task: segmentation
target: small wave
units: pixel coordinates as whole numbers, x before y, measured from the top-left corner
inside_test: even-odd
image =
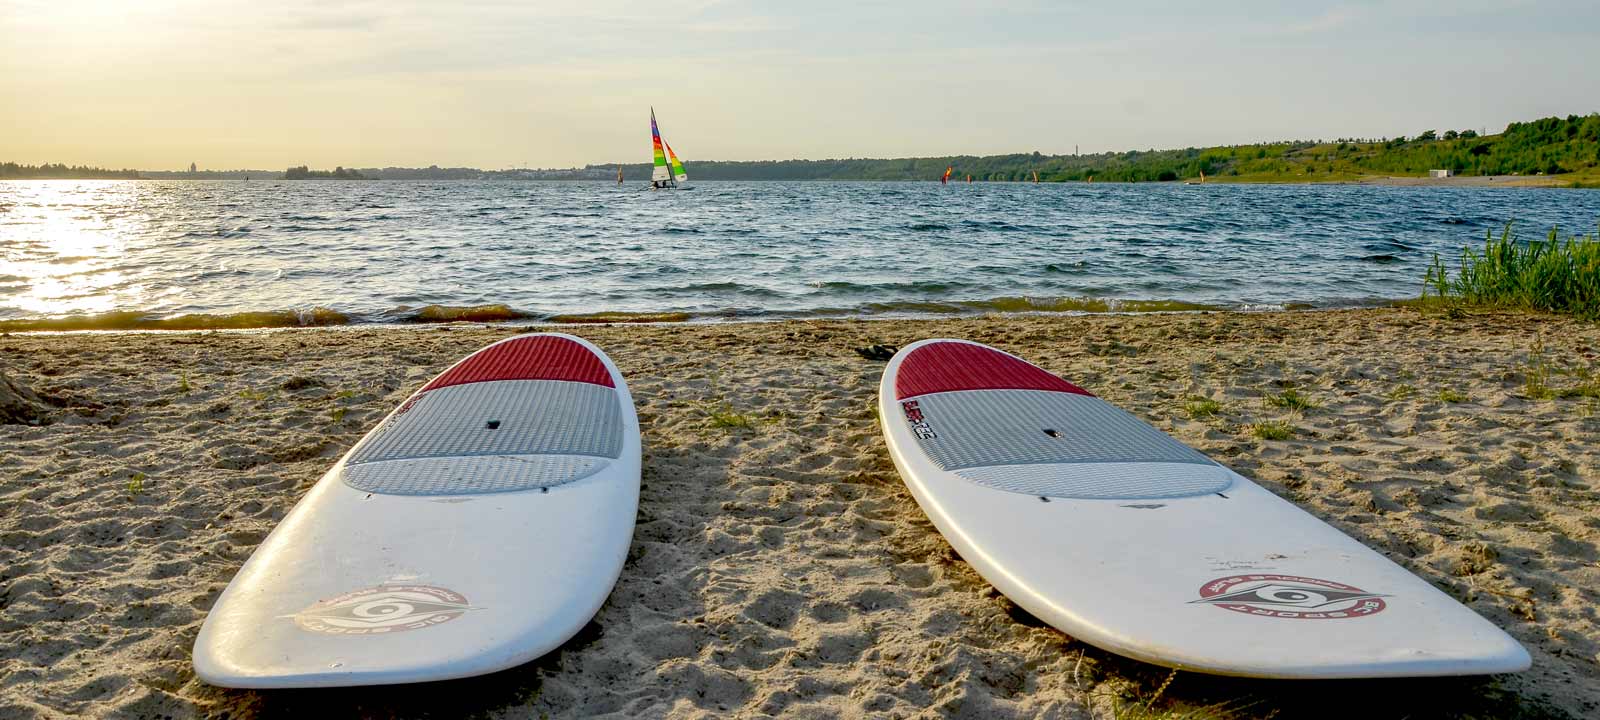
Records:
[[[357,232],[360,228],[353,226],[314,226],[288,225],[276,229],[286,232]]]
[[[1045,265],[1043,269],[1048,273],[1059,273],[1076,274],[1088,271],[1088,263],[1084,261],[1079,261],[1072,263],[1054,263]]]
[[[970,286],[970,283],[955,281],[924,281],[873,283],[859,283],[847,281],[829,281],[816,284],[818,290],[841,293],[866,293],[899,292],[942,293]]]
[[[774,298],[783,297],[785,293],[768,288],[734,282],[714,282],[710,283],[697,283],[674,287],[664,287],[656,289],[652,292],[667,295],[695,295],[705,293],[726,293],[730,292],[745,296],[765,298]]]
[[[1418,247],[1398,240],[1387,239],[1365,243],[1361,246],[1365,249],[1376,252],[1391,251],[1415,251],[1419,249]]]
[[[352,320],[343,313],[327,308],[317,307],[305,310],[253,311],[222,314],[195,313],[167,317],[143,311],[119,311],[98,314],[0,321],[0,332],[103,330],[171,330],[238,329],[283,327],[317,327],[349,324]]]
[[[919,223],[906,226],[906,229],[917,232],[943,231],[947,231],[951,229],[948,225],[937,223]]]
[[[1228,309],[1220,306],[1174,300],[1152,300],[1076,297],[1036,297],[1002,296],[993,298],[973,300],[885,302],[869,304],[860,309],[871,313],[958,314],[993,313],[1066,313],[1159,312],[1219,310]]]
[[[1039,298],[1021,297],[1001,297],[980,301],[965,301],[961,304],[978,310],[1008,312],[1161,312],[1184,311],[1221,310],[1221,306],[1175,300],[1150,300],[1076,297]]]
[[[571,324],[686,322],[692,318],[691,314],[683,312],[626,312],[614,311],[579,314],[558,314],[545,318],[545,322]]]
[[[400,307],[385,313],[384,317],[390,321],[428,323],[467,322],[500,322],[538,317],[535,315],[517,310],[503,304],[491,304],[472,306],[453,306],[433,304],[418,308]]]
[[[1005,221],[994,220],[990,221],[972,220],[965,220],[961,223],[963,227],[987,229],[1003,232],[1013,232],[1025,230],[1024,228]]]
[[[1392,254],[1381,253],[1377,254],[1368,255],[1358,258],[1362,261],[1383,264],[1398,262],[1400,258]]]

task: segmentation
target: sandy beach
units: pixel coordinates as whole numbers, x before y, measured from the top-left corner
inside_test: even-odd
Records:
[[[332,463],[403,398],[462,355],[529,327],[463,325],[278,331],[0,336],[0,369],[41,397],[49,425],[0,425],[0,717],[606,717],[1453,717],[1582,718],[1600,711],[1600,327],[1559,318],[1388,309],[1264,314],[1217,313],[562,327],[603,347],[628,377],[644,431],[644,483],[634,545],[615,591],[589,627],[553,655],[483,678],[415,686],[279,692],[224,691],[195,679],[189,650],[207,610],[252,550]],[[873,406],[882,362],[865,359],[854,348],[939,336],[973,339],[1019,354],[1129,410],[1392,558],[1514,635],[1534,656],[1531,671],[1502,677],[1304,683],[1214,678],[1124,660],[1071,639],[1022,612],[975,575],[928,523],[889,462]],[[1314,405],[1296,412],[1265,401],[1291,387]],[[1259,439],[1251,429],[1258,422],[1284,423],[1289,440]],[[1218,402],[1216,413],[1191,412],[1196,397]]]

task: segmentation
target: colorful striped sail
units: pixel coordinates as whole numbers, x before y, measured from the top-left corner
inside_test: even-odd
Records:
[[[681,183],[686,182],[688,178],[685,168],[679,159],[672,150],[669,144],[663,143],[670,160],[670,167],[676,181]]]
[[[664,144],[659,131],[652,107],[651,112],[651,128],[653,145],[654,165],[652,172],[652,181],[665,181],[671,179],[671,175],[664,150]]]

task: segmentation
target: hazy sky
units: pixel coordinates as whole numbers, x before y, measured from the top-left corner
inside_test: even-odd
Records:
[[[819,0],[342,1],[332,0],[0,0],[0,161],[81,163],[147,169],[201,168],[462,165],[493,168],[649,160],[647,109],[654,104],[668,140],[685,160],[861,157],[1146,149],[1318,137],[1412,135],[1429,128],[1501,129],[1508,120],[1600,111],[1600,4],[1592,0],[1481,0],[1361,2],[1038,2]]]

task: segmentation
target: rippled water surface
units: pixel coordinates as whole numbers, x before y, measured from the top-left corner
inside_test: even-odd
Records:
[[[113,313],[126,318],[277,313],[256,324],[458,318],[464,306],[502,305],[469,317],[544,317],[598,313],[681,313],[697,319],[1207,306],[1350,305],[1417,296],[1424,269],[1437,251],[1453,261],[1463,246],[1481,244],[1484,230],[1515,218],[1526,235],[1540,235],[1552,226],[1591,232],[1600,216],[1600,192],[1563,190],[1307,186],[859,183],[698,183],[689,191],[653,192],[608,183],[332,181],[0,181],[0,320]]]

